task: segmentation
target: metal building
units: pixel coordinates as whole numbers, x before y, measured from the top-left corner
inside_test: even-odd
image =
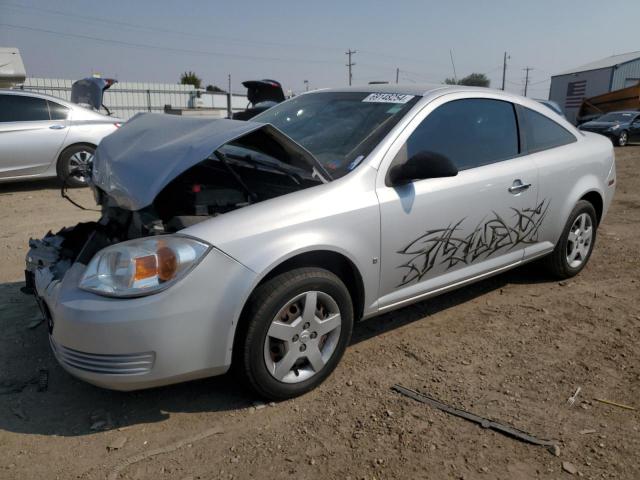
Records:
[[[640,81],[640,51],[612,56],[574,68],[551,77],[549,99],[558,103],[569,120],[575,123],[577,114],[583,99],[635,85]]]

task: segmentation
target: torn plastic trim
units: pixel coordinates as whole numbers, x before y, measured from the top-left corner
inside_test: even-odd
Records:
[[[104,138],[96,150],[90,184],[97,187],[114,200],[116,205],[127,210],[136,211],[151,205],[155,198],[171,181],[190,168],[210,158],[217,149],[258,130],[262,130],[298,159],[305,163],[324,184],[330,181],[331,176],[310,152],[272,125],[247,121],[176,116],[144,113],[135,116],[114,133]]]

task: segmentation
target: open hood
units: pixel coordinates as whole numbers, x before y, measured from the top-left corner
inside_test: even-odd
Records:
[[[80,105],[87,106],[96,110],[99,111],[103,105],[103,93],[118,81],[114,79],[108,79],[89,77],[74,82],[72,86],[71,97],[71,102]]]
[[[245,81],[241,84],[247,88],[247,98],[252,105],[267,101],[279,103],[285,100],[284,92],[283,92],[281,84],[274,80],[264,79],[262,80]]]
[[[139,210],[152,204],[157,195],[175,178],[189,169],[211,157],[214,152],[224,145],[256,131],[261,130],[283,147],[300,164],[315,172],[322,182],[327,182],[330,177],[312,154],[273,126],[256,122],[143,113],[135,116],[114,133],[104,138],[98,146],[94,159],[91,183],[99,188],[113,199],[119,207],[133,211]]]

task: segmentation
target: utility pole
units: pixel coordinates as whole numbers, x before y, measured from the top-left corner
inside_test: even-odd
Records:
[[[357,53],[354,49],[353,51],[350,49],[345,53],[348,57],[348,62],[346,65],[348,68],[348,82],[350,87],[352,84],[352,67],[356,64],[352,62],[352,55],[356,53]]]
[[[396,68],[396,82],[394,83],[398,84],[399,82],[399,75],[400,69],[398,68]]]
[[[453,69],[454,79],[457,85],[457,82],[458,84],[454,60],[453,57],[452,49],[450,49],[450,56]]]
[[[228,84],[227,103],[227,107],[228,119],[232,118],[232,103],[231,82],[231,74],[228,74]]]
[[[524,95],[526,98],[527,94],[527,90],[529,81],[529,72],[534,69],[530,67],[525,67],[524,69],[526,73],[525,79],[524,90]]]
[[[309,81],[307,80],[303,80],[303,82],[305,86],[305,91],[309,92]]]
[[[505,88],[506,71],[507,65],[507,60],[510,59],[510,56],[508,56],[506,50],[504,53],[503,64],[502,83],[502,88],[501,88],[504,92]]]

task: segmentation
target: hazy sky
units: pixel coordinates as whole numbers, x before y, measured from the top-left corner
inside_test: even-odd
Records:
[[[347,84],[346,49],[355,49],[354,84],[377,80],[395,81],[395,67],[399,67],[401,83],[441,82],[453,74],[449,50],[453,51],[458,78],[475,71],[488,74],[493,88],[501,85],[503,51],[508,51],[507,90],[522,93],[525,66],[532,66],[529,96],[547,98],[550,76],[572,67],[614,54],[640,50],[640,0],[611,2],[586,0],[472,1],[341,1],[329,0],[303,1],[242,1],[90,0],[0,0],[0,45],[20,48],[28,75],[77,79],[95,72],[125,81],[177,82],[181,71],[193,70],[205,81],[226,88],[227,74],[232,74],[234,91],[244,91],[240,84],[243,79],[276,78],[288,89],[301,92],[307,79],[313,88]]]

